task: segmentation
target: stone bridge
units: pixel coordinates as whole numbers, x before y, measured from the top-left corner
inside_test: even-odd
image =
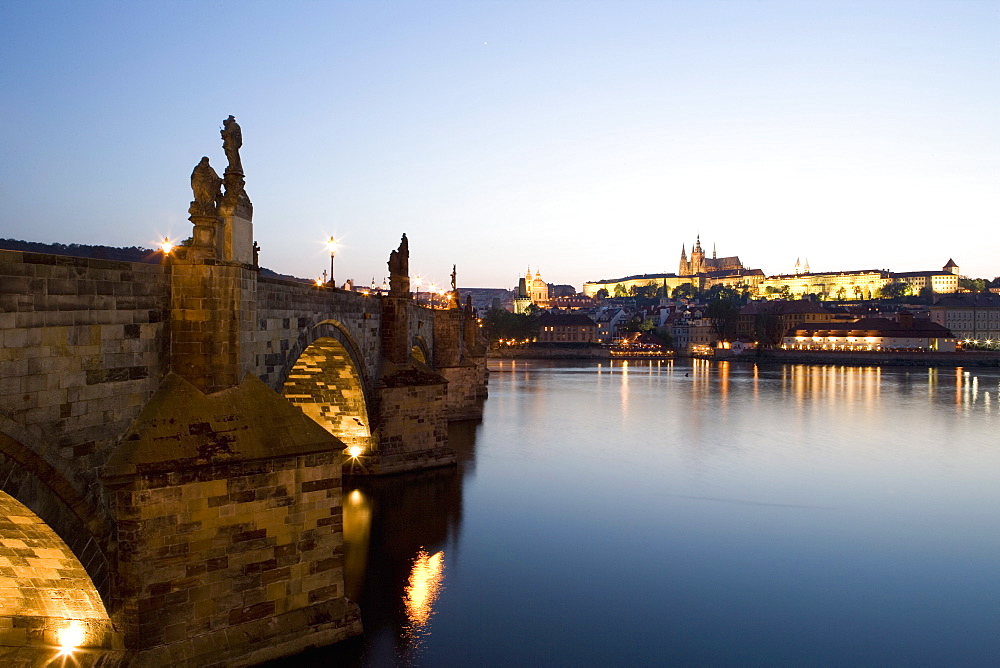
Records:
[[[220,180],[204,158],[193,174],[192,241],[156,266],[0,250],[0,660],[6,665],[48,665],[62,654],[80,665],[246,665],[331,643],[361,632],[357,607],[343,595],[341,476],[383,474],[455,463],[447,442],[447,421],[478,417],[486,388],[484,349],[471,308],[462,308],[455,291],[448,310],[417,306],[409,293],[406,238],[390,258],[390,294],[370,295],[260,276],[252,233],[252,208],[243,186],[242,166],[223,130],[229,168]]]

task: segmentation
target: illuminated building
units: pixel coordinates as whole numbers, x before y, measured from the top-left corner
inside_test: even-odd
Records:
[[[914,320],[911,314],[900,313],[898,321],[881,318],[865,318],[849,324],[834,324],[802,325],[788,331],[783,340],[783,347],[787,349],[841,351],[876,351],[880,350],[942,352],[954,352],[956,348],[956,336],[945,327],[928,320]]]
[[[533,275],[529,266],[526,276],[519,279],[517,291],[514,301],[514,313],[525,313],[530,305],[534,304],[540,308],[547,308],[549,304],[549,286],[542,278],[539,270]]]
[[[698,292],[707,290],[716,285],[723,285],[740,289],[747,289],[754,293],[755,287],[765,276],[760,269],[746,269],[737,256],[717,258],[714,246],[712,256],[708,259],[701,245],[699,235],[696,240],[689,259],[683,244],[677,274],[667,273],[644,274],[584,283],[583,291],[586,296],[593,297],[602,289],[607,290],[609,297],[630,295],[643,290],[650,292],[654,289],[665,296],[670,296],[677,287],[689,284]]]
[[[714,243],[712,258],[706,258],[705,253],[700,243],[700,235],[698,235],[692,250],[690,259],[687,258],[684,244],[682,248],[678,271],[678,276],[694,276],[718,271],[731,272],[738,272],[744,268],[738,256],[733,256],[717,258]]]
[[[1000,340],[1000,295],[989,293],[962,293],[942,297],[929,308],[931,321],[950,329],[960,340],[971,342],[995,342]]]
[[[810,272],[807,263],[804,269],[796,262],[797,273],[765,277],[757,287],[758,295],[767,298],[798,298],[810,294],[818,295],[822,298],[846,300],[858,300],[878,298],[880,290],[890,283],[898,282],[910,285],[912,294],[917,295],[928,288],[935,294],[949,294],[958,291],[958,266],[950,259],[940,271],[893,272],[879,269],[827,272]]]
[[[541,343],[574,343],[597,342],[597,324],[588,316],[581,314],[565,314],[543,313],[539,318],[540,333],[537,340]]]

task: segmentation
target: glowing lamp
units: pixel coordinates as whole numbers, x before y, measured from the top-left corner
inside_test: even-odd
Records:
[[[84,639],[84,629],[78,622],[74,621],[69,625],[57,632],[57,639],[60,644],[60,655],[69,655],[83,643]]]
[[[164,237],[163,241],[160,244],[160,249],[165,255],[169,255],[175,246],[169,239],[168,237]]]
[[[348,447],[348,453],[351,458],[358,458],[362,454],[363,450],[360,446],[355,446]]]

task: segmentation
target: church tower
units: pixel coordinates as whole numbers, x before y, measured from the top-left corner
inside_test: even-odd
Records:
[[[699,274],[705,272],[705,253],[700,243],[700,234],[698,234],[696,238],[696,243],[692,251],[690,263],[690,274]]]
[[[682,243],[682,251],[679,264],[678,275],[681,276],[690,275],[690,267],[687,259],[686,250],[686,246]]]

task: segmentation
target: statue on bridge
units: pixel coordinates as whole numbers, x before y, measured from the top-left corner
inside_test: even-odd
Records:
[[[203,157],[194,169],[191,175],[191,185],[194,195],[194,200],[191,204],[189,211],[192,215],[213,217],[217,215],[217,205],[222,197],[221,188],[222,180],[211,166],[208,157]]]
[[[405,232],[402,236],[398,249],[391,252],[388,263],[390,285],[389,296],[406,297],[410,296],[410,281],[408,271],[408,263],[409,257],[408,242]]]
[[[460,296],[457,287],[457,270],[456,265],[453,264],[453,269],[451,275],[451,291],[450,295],[449,308],[457,309],[460,308]]]
[[[221,132],[224,150],[228,161],[228,166],[225,173],[234,173],[243,174],[243,170],[239,153],[242,143],[242,135],[240,127],[232,114],[227,119],[223,121],[223,128]]]

